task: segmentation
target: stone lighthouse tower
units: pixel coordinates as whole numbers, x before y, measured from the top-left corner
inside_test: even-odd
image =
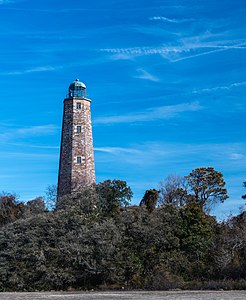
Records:
[[[72,193],[84,187],[95,183],[95,175],[94,158],[90,105],[91,101],[86,96],[86,85],[77,79],[72,83],[70,85],[68,91],[68,97],[64,101],[63,121],[62,128],[62,134],[60,152],[59,174],[58,181],[58,200],[64,196]]]

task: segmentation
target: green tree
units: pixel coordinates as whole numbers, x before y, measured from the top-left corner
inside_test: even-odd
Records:
[[[155,189],[149,189],[151,190],[147,190],[140,203],[140,207],[141,206],[145,205],[149,212],[152,212],[155,208],[158,201],[159,191]]]
[[[105,212],[116,212],[119,206],[127,207],[130,203],[133,194],[131,188],[127,185],[126,181],[118,180],[106,180],[102,182],[98,184],[97,183],[96,189],[99,199],[99,208],[100,208]]]
[[[59,198],[59,201],[57,202],[56,209],[59,210],[61,209],[68,210],[82,211],[86,213],[89,213],[93,211],[97,208],[98,204],[98,196],[97,194],[96,187],[93,183],[92,185],[79,188],[79,189],[72,193]]]
[[[225,184],[222,173],[218,172],[211,167],[201,167],[193,170],[186,178],[191,189],[192,193],[194,193],[194,201],[198,203],[203,210],[209,211],[212,206],[218,202],[224,202],[228,197],[226,188],[224,188]]]
[[[210,258],[211,260],[211,247],[213,243],[214,239],[214,228],[216,224],[216,220],[212,217],[205,214],[199,204],[194,202],[187,205],[181,210],[182,222],[183,222],[182,227],[183,231],[181,237],[181,245],[180,250],[185,252],[190,264],[188,273],[184,274],[188,278],[192,279],[206,276],[209,278],[211,271]]]
[[[29,208],[31,214],[38,214],[42,213],[46,211],[45,202],[43,197],[36,197],[35,199],[31,200],[26,203],[26,207]]]
[[[16,195],[15,195],[8,193],[2,193],[0,196],[0,226],[9,223],[13,222],[20,218],[24,216],[25,209],[25,205],[22,203],[18,203]]]

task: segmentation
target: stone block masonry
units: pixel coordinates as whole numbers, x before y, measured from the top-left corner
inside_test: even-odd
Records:
[[[71,97],[71,90],[70,92],[70,96],[64,100],[63,122],[62,129],[62,134],[60,154],[59,174],[58,181],[58,199],[66,195],[73,193],[80,189],[95,183],[95,174],[94,157],[92,131],[91,116],[90,106],[91,100],[79,95],[74,96],[74,89]],[[76,86],[75,89],[77,91]]]

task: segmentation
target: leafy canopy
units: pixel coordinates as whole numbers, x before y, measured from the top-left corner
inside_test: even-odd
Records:
[[[186,178],[191,189],[194,194],[194,201],[198,203],[202,208],[208,209],[217,202],[224,202],[228,197],[226,188],[224,188],[225,184],[222,173],[218,172],[211,167],[201,167],[193,170]]]
[[[96,189],[99,199],[99,205],[102,210],[106,212],[112,212],[118,209],[118,207],[123,206],[125,207],[129,205],[133,194],[131,188],[127,185],[126,181],[118,180],[106,180],[97,184]]]

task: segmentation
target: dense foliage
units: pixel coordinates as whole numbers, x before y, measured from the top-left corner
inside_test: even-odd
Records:
[[[219,223],[205,212],[198,201],[188,201],[181,206],[166,202],[156,208],[158,190],[147,190],[139,206],[129,206],[132,193],[130,188],[125,182],[117,180],[108,180],[96,186],[79,192],[66,198],[60,208],[52,211],[46,211],[42,198],[37,198],[25,204],[19,203],[13,195],[5,194],[0,196],[0,291],[22,291],[109,288],[134,288],[157,289],[188,288],[246,288],[246,211],[226,221]]]
[[[194,194],[194,201],[197,203],[203,208],[207,210],[212,205],[218,201],[223,202],[228,198],[227,191],[224,187],[225,183],[222,173],[218,172],[211,167],[206,168],[202,167],[194,170],[186,177],[189,185]]]
[[[228,198],[227,191],[225,187],[225,182],[222,173],[217,171],[211,167],[203,167],[192,170],[189,175],[184,177],[172,175],[168,176],[164,182],[160,182],[160,197],[159,201],[160,205],[171,204],[177,206],[184,206],[195,201],[204,211],[209,212],[212,207],[218,202],[224,202]]]

